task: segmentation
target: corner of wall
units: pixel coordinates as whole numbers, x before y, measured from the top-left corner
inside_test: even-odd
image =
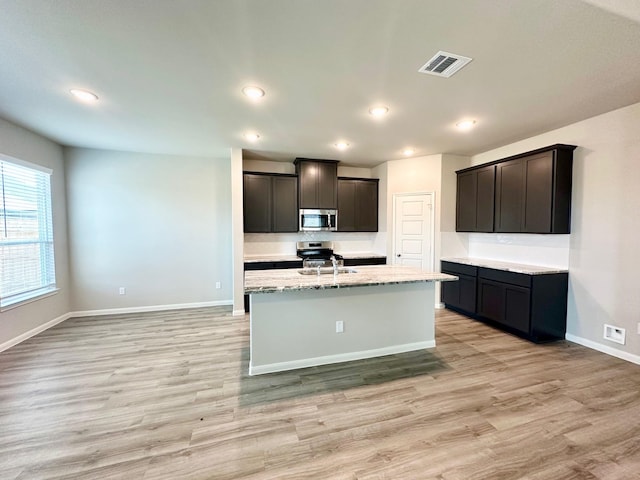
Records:
[[[243,220],[243,154],[241,149],[237,148],[230,149],[231,171],[232,215],[232,267],[233,289],[233,315],[240,315],[244,313],[244,243]]]

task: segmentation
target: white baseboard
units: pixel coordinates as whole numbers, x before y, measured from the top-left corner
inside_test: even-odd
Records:
[[[175,310],[199,308],[217,306],[227,306],[233,304],[232,300],[224,300],[218,301],[179,304],[157,305],[138,307],[131,307],[91,310],[70,312],[71,317],[97,316],[119,314],[139,313],[171,310]]]
[[[445,304],[441,302],[440,303],[436,303],[435,306],[436,309],[443,309],[445,308]]]
[[[71,313],[66,313],[56,318],[38,326],[1,344],[0,345],[0,352],[1,352],[22,342],[54,326],[66,320],[71,317]]]
[[[232,315],[235,316],[241,316],[246,314],[244,313],[246,313],[244,309],[239,309],[241,310],[233,310]]]
[[[198,303],[178,304],[137,307],[107,309],[69,312],[38,326],[33,329],[5,342],[0,345],[0,352],[1,352],[26,340],[70,318],[89,316],[96,316],[117,314],[149,312],[158,311],[187,309],[217,306],[225,306],[232,305],[232,300],[224,300],[222,301],[202,302]]]
[[[626,352],[613,347],[596,342],[580,337],[567,333],[566,332],[565,338],[567,340],[612,356],[640,365],[640,355],[638,355]]]
[[[393,346],[376,349],[354,352],[304,359],[254,366],[250,364],[249,369],[249,375],[257,375],[304,368],[321,365],[345,362],[407,352],[431,348],[436,347],[435,340]]]

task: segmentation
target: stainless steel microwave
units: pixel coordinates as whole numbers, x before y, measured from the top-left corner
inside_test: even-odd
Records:
[[[299,231],[337,231],[337,210],[333,209],[299,209]]]

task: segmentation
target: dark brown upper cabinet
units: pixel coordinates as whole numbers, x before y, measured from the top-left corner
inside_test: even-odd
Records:
[[[467,232],[493,232],[494,223],[495,165],[492,165],[463,172],[457,175],[456,231]]]
[[[337,209],[337,161],[329,160],[316,160],[312,159],[296,158],[294,162],[299,181],[299,209]]]
[[[378,179],[338,178],[338,231],[349,232],[371,232],[378,231]]]
[[[298,232],[298,176],[292,175],[253,173],[244,173],[243,177],[244,219],[244,232],[251,233]]]
[[[571,190],[573,146],[557,146],[551,150],[539,152],[498,164],[496,172],[496,196],[495,231],[506,233],[541,233],[570,234]]]
[[[572,145],[557,144],[551,146],[524,153],[479,166],[458,171],[457,210],[456,231],[471,231],[513,233],[570,234],[571,192],[573,151],[576,147]],[[490,169],[495,169],[495,187],[492,186]],[[488,201],[492,196],[493,202]]]

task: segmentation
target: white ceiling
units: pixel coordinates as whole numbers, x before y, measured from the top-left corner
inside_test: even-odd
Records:
[[[297,156],[336,159],[352,165],[374,165],[401,156],[400,149],[411,144],[419,155],[439,153],[474,154],[640,101],[640,2],[633,0],[128,0],[0,0],[0,115],[65,145],[144,152],[227,157],[231,146],[245,148],[253,158],[290,160]],[[474,58],[472,62],[448,80],[416,72],[438,49]],[[86,88],[99,94],[100,102],[91,106],[75,102],[68,93],[70,88]],[[239,91],[246,84],[261,85],[267,93],[260,103],[249,102]],[[366,113],[374,103],[387,105],[391,112],[379,122]],[[455,123],[464,118],[477,119],[477,128],[465,134],[456,130]],[[241,135],[251,129],[262,135],[258,143],[250,144]],[[349,151],[339,152],[332,145],[342,138],[351,144]]]

